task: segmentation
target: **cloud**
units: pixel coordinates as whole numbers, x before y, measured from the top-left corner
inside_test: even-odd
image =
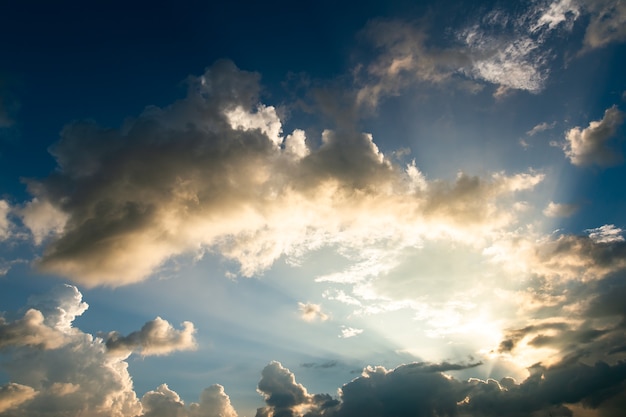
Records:
[[[143,409],[143,413],[136,417],[237,417],[237,414],[230,402],[230,398],[225,394],[224,389],[221,385],[216,384],[204,389],[200,396],[200,401],[186,406],[177,393],[171,390],[166,384],[162,384],[153,391],[149,391],[142,397],[141,401]]]
[[[0,388],[0,411],[3,417],[34,416],[63,416],[87,415],[97,417],[134,417],[142,413],[142,404],[137,398],[125,359],[130,352],[124,356],[112,355],[103,339],[88,334],[73,326],[73,321],[87,310],[88,305],[82,301],[82,294],[73,286],[64,285],[53,288],[49,293],[29,297],[28,303],[29,307],[22,318],[11,321],[3,317],[0,321],[0,350],[7,360],[1,366],[12,382]],[[132,333],[117,344],[129,350],[134,349],[145,354],[162,354],[189,347],[193,327],[190,323],[180,331],[175,330],[164,320],[158,319],[146,324],[141,331]],[[205,395],[205,403],[212,398],[210,393]],[[202,406],[202,402],[195,409]]]
[[[381,417],[392,416],[467,416],[471,415],[516,417],[545,414],[571,416],[569,405],[607,411],[625,394],[626,365],[620,362],[613,365],[601,362],[590,365],[573,360],[567,360],[550,367],[536,365],[530,368],[531,375],[522,384],[507,376],[499,381],[491,379],[485,381],[477,379],[459,380],[443,372],[447,370],[463,368],[452,364],[409,363],[390,370],[379,366],[365,368],[361,376],[343,385],[339,391],[339,398],[335,399],[327,394],[309,395],[304,387],[296,382],[294,375],[277,362],[273,362],[265,368],[258,390],[265,396],[268,405],[257,410],[257,417],[292,416],[360,417],[375,416]]]
[[[552,31],[562,24],[571,30],[573,23],[581,14],[580,5],[577,0],[556,0],[543,7],[540,6],[538,10],[540,17],[532,27],[531,30],[534,32],[545,26]]]
[[[44,252],[37,265],[46,272],[62,275],[88,287],[99,285],[118,286],[144,280],[175,256],[213,251],[239,263],[242,276],[260,274],[282,256],[297,258],[308,251],[328,245],[348,249],[372,248],[386,242],[388,247],[400,248],[415,245],[419,239],[444,237],[472,241],[515,223],[516,217],[497,208],[511,202],[517,192],[531,189],[543,179],[543,174],[532,171],[510,175],[502,172],[478,178],[461,173],[454,182],[427,180],[413,163],[405,167],[392,162],[375,144],[372,135],[344,128],[322,131],[318,146],[300,129],[282,138],[281,121],[274,107],[259,102],[259,74],[242,71],[229,61],[219,61],[199,77],[190,77],[188,96],[164,108],[149,107],[137,118],[128,120],[120,129],[103,128],[92,122],[77,122],[67,125],[51,151],[59,167],[48,178],[27,181],[33,200],[22,208],[23,220],[37,242],[45,242]]]
[[[343,326],[341,330],[341,334],[338,336],[341,338],[349,338],[354,337],[362,333],[365,330],[361,329]]]
[[[570,217],[578,210],[578,206],[574,204],[570,204],[556,203],[551,201],[548,205],[543,211],[543,214],[548,217]]]
[[[302,415],[302,408],[311,402],[312,397],[302,385],[296,382],[294,374],[278,362],[273,361],[262,370],[262,377],[258,384],[257,390],[264,398],[267,406],[257,410],[257,416],[287,416]]]
[[[603,47],[613,42],[621,42],[626,40],[626,5],[621,0],[587,0],[583,2],[590,13],[590,20],[586,30],[583,42],[584,46],[582,52],[586,52],[590,50]]]
[[[177,330],[168,322],[159,317],[153,320],[148,322],[138,331],[132,333],[127,336],[123,336],[116,332],[110,332],[106,337],[106,346],[109,351],[120,355],[126,356],[135,351],[145,356],[154,355],[164,355],[175,351],[195,349],[196,345],[194,337],[195,329],[193,323],[187,321],[182,323],[183,329]]]
[[[314,321],[319,319],[321,321],[325,321],[329,319],[329,316],[322,311],[320,305],[311,303],[303,303],[299,303],[299,309],[301,313],[301,317],[306,321]]]
[[[563,148],[565,154],[570,160],[572,164],[580,166],[592,165],[607,166],[614,165],[621,162],[623,158],[619,151],[610,147],[610,140],[615,138],[616,134],[624,119],[624,113],[619,110],[615,105],[605,111],[604,116],[601,120],[590,122],[588,127],[583,129],[579,127],[575,127],[566,132],[566,142]]]
[[[10,206],[6,200],[0,200],[0,241],[8,239],[11,235],[11,230],[10,232],[11,225],[9,221],[8,216],[11,210]]]
[[[537,134],[538,133],[554,128],[556,124],[556,122],[548,123],[546,121],[535,126],[530,130],[525,133],[529,136],[533,136]]]
[[[64,213],[55,207],[47,200],[42,201],[37,198],[35,198],[26,204],[23,208],[18,211],[24,224],[30,231],[33,237],[34,242],[38,245],[42,243],[44,239],[50,235],[56,235],[61,234],[68,219]]]
[[[330,360],[320,363],[304,363],[300,364],[301,367],[306,368],[324,369],[333,368],[337,366],[338,366],[338,362],[335,360]]]
[[[624,242],[625,240],[623,236],[624,231],[621,229],[614,226],[616,225],[604,225],[598,228],[590,229],[585,230],[589,234],[589,238],[596,243],[611,243]]]
[[[0,413],[17,406],[31,399],[38,394],[33,388],[27,386],[14,383],[10,383],[0,386]]]

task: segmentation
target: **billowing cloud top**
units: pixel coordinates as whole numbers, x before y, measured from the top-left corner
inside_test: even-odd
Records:
[[[403,167],[393,163],[378,149],[371,135],[347,130],[322,132],[320,146],[307,138],[304,131],[297,130],[284,138],[275,108],[259,103],[258,74],[238,70],[231,62],[221,60],[200,77],[190,79],[188,96],[164,109],[151,107],[119,129],[103,128],[91,122],[77,122],[65,127],[60,141],[50,149],[58,162],[58,170],[42,181],[31,180],[28,187],[35,198],[21,212],[37,243],[51,235],[39,264],[43,270],[67,276],[84,285],[121,285],[144,280],[169,258],[180,254],[214,249],[240,263],[243,276],[261,272],[282,255],[290,255],[329,243],[349,247],[382,240],[396,240],[400,246],[413,245],[421,238],[448,235],[461,240],[472,240],[512,223],[515,217],[495,210],[516,192],[533,188],[544,176],[533,171],[509,176],[500,172],[484,178],[460,174],[455,182],[427,181],[414,164]]]

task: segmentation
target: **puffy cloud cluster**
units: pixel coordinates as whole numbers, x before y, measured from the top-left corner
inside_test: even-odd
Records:
[[[203,390],[198,403],[192,403],[187,407],[175,391],[170,390],[166,384],[162,384],[153,391],[149,391],[143,396],[141,401],[143,409],[143,413],[136,417],[237,417],[237,414],[230,402],[230,399],[221,385],[215,384]]]
[[[46,179],[28,182],[34,199],[22,209],[22,217],[38,243],[49,236],[39,266],[46,271],[66,276],[86,286],[103,285],[116,286],[144,280],[172,256],[213,250],[239,263],[244,276],[260,273],[282,255],[294,256],[325,245],[359,249],[382,242],[392,242],[397,247],[414,246],[420,239],[448,237],[457,240],[473,241],[515,223],[515,213],[497,210],[514,199],[516,192],[532,189],[544,176],[535,172],[507,175],[501,172],[483,178],[460,174],[454,182],[427,180],[414,164],[404,167],[394,163],[378,149],[371,135],[347,129],[323,131],[317,146],[299,129],[284,138],[276,110],[259,102],[258,74],[239,70],[233,63],[221,60],[199,77],[190,79],[188,96],[163,109],[151,107],[119,129],[104,128],[92,122],[77,122],[64,127],[60,141],[51,148],[59,168]]]
[[[570,160],[572,164],[581,166],[594,164],[601,166],[607,166],[622,162],[623,157],[618,149],[610,147],[610,141],[615,138],[618,129],[622,124],[624,120],[624,113],[619,110],[615,105],[605,111],[603,118],[600,120],[590,122],[588,127],[582,129],[579,127],[575,127],[569,130],[566,134],[566,142],[563,148],[566,155]]]
[[[134,417],[142,413],[142,402],[137,398],[125,359],[133,349],[144,355],[162,354],[193,347],[193,325],[186,323],[181,331],[176,330],[165,320],[158,318],[146,324],[141,330],[126,337],[111,333],[107,342],[102,339],[83,332],[72,326],[73,320],[88,308],[76,286],[62,285],[45,294],[31,297],[28,301],[29,307],[21,318],[10,320],[4,317],[0,318],[0,350],[9,360],[2,365],[11,382],[0,387],[0,413],[3,417],[24,416],[73,416],[80,415],[116,417]],[[218,404],[226,408],[223,391],[215,393],[213,388],[203,395],[200,404],[189,409],[197,410],[216,409]],[[124,357],[119,354],[120,350],[126,351]],[[149,405],[150,394],[146,400]]]
[[[612,365],[602,362],[590,365],[574,360],[569,360],[550,367],[538,365],[531,367],[531,376],[520,384],[508,377],[498,381],[490,379],[486,381],[475,379],[459,380],[445,373],[464,367],[445,363],[439,364],[411,363],[389,370],[382,367],[367,367],[360,376],[340,387],[338,400],[327,394],[309,394],[290,371],[277,362],[270,363],[263,371],[258,390],[265,398],[267,406],[257,410],[257,417],[290,416],[384,417],[389,416],[425,417],[442,416],[505,416],[509,417],[548,414],[553,415],[572,416],[571,405],[593,409],[600,409],[608,416],[616,416],[615,403],[623,400],[626,390],[626,364],[622,362]]]

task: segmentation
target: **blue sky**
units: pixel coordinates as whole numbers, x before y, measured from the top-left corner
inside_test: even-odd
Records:
[[[362,2],[358,5],[321,1],[314,4],[188,1],[157,4],[138,2],[3,2],[1,7],[0,120],[0,416],[230,417],[237,416],[620,416],[626,404],[626,279],[624,126],[626,106],[626,4],[621,0],[539,0],[519,2]]]

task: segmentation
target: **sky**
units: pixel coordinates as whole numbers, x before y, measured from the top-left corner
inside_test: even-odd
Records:
[[[626,407],[626,146],[626,2],[622,0],[432,1],[293,2],[205,1],[0,1],[0,417],[356,417],[541,416],[618,417]]]

